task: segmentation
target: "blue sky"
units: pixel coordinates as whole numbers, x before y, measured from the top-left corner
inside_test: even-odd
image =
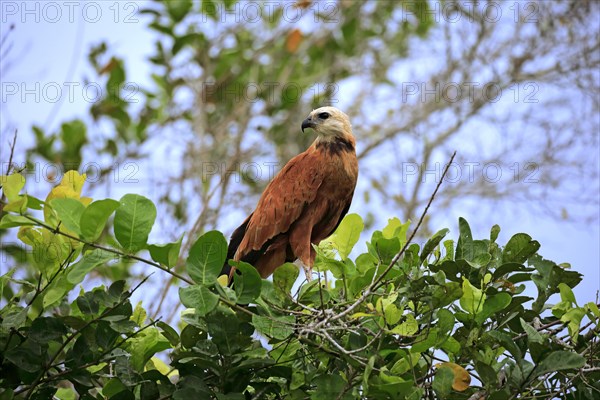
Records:
[[[32,142],[31,126],[35,124],[45,127],[47,131],[55,131],[61,123],[75,117],[86,118],[85,113],[93,96],[83,78],[94,77],[86,58],[89,47],[105,40],[113,51],[126,59],[129,80],[144,86],[149,84],[150,66],[145,59],[152,51],[153,36],[145,27],[145,19],[137,13],[142,3],[124,2],[92,2],[94,6],[68,6],[66,2],[57,2],[59,8],[45,7],[43,2],[17,2],[5,1],[0,4],[1,31],[3,36],[12,22],[16,26],[8,41],[14,45],[10,52],[8,68],[1,72],[2,95],[0,121],[3,135],[0,139],[2,162],[8,155],[7,143],[12,139],[13,128],[20,130],[16,154],[22,154]],[[570,262],[574,269],[585,274],[585,279],[575,291],[581,303],[594,300],[600,285],[600,233],[598,217],[591,223],[557,221],[541,214],[520,213],[513,218],[507,218],[507,213],[496,213],[496,206],[483,204],[476,216],[472,214],[473,207],[461,208],[455,207],[435,219],[437,228],[450,227],[452,239],[457,237],[457,220],[460,215],[471,221],[478,220],[482,222],[473,228],[475,238],[488,238],[491,225],[497,223],[503,228],[498,243],[504,243],[516,232],[526,232],[542,244],[540,253],[546,258],[559,262]],[[144,183],[144,178],[155,173],[156,166],[142,164],[140,174],[141,184],[119,188],[123,192],[140,192],[155,201],[152,188]],[[348,97],[343,93],[352,93],[353,86],[342,87],[340,98]],[[356,211],[368,211],[358,204],[352,207]],[[223,231],[232,228],[235,222],[223,225]],[[382,221],[396,215],[381,216]],[[572,179],[587,179],[584,175]],[[598,169],[598,164],[589,167]],[[368,239],[363,236],[361,243]],[[112,197],[120,197],[113,192]]]

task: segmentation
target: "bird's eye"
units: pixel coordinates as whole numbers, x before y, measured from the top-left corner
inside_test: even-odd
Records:
[[[319,118],[324,120],[330,117],[330,114],[326,112],[323,112],[318,115]]]

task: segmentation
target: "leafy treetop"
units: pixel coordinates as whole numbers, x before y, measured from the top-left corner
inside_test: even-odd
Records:
[[[503,246],[496,242],[500,228],[495,224],[488,239],[474,239],[466,219],[459,219],[459,240],[444,240],[449,229],[438,230],[423,246],[410,242],[409,225],[393,217],[383,229],[373,232],[364,253],[350,257],[363,229],[362,217],[350,213],[330,238],[318,245],[315,267],[320,278],[297,285],[298,268],[288,263],[276,270],[272,280],[262,280],[253,267],[240,261],[233,288],[225,287],[218,275],[226,256],[227,241],[219,231],[206,232],[196,240],[187,256],[185,276],[171,269],[179,257],[181,242],[149,245],[148,238],[156,218],[156,205],[143,196],[128,193],[118,201],[110,199],[94,200],[82,196],[85,176],[71,170],[43,201],[22,192],[26,181],[17,173],[0,178],[6,200],[0,229],[15,230],[19,239],[31,249],[27,261],[37,280],[21,280],[19,271],[13,268],[0,277],[0,292],[5,300],[0,313],[0,398],[163,399],[206,398],[229,399],[408,399],[435,398],[442,399],[585,398],[594,398],[600,391],[600,372],[598,346],[600,312],[596,303],[578,304],[572,290],[582,279],[581,274],[539,256],[540,244],[525,233],[517,233]],[[145,263],[181,280],[179,299],[186,308],[177,327],[149,318],[142,303],[131,305],[131,295],[143,282],[131,289],[123,279],[87,291],[81,283],[98,268],[108,268],[124,260]],[[538,291],[534,298],[525,289],[532,283]],[[561,297],[557,304],[548,303],[554,293]]]

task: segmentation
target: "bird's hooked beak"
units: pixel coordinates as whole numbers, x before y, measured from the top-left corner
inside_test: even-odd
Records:
[[[310,128],[314,129],[316,127],[316,123],[309,117],[302,122],[301,128],[303,133],[306,128]]]

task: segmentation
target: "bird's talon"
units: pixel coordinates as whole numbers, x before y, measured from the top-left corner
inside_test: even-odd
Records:
[[[306,277],[307,281],[310,282],[311,282],[313,278],[312,277],[312,272],[310,267],[304,266],[303,267]]]

